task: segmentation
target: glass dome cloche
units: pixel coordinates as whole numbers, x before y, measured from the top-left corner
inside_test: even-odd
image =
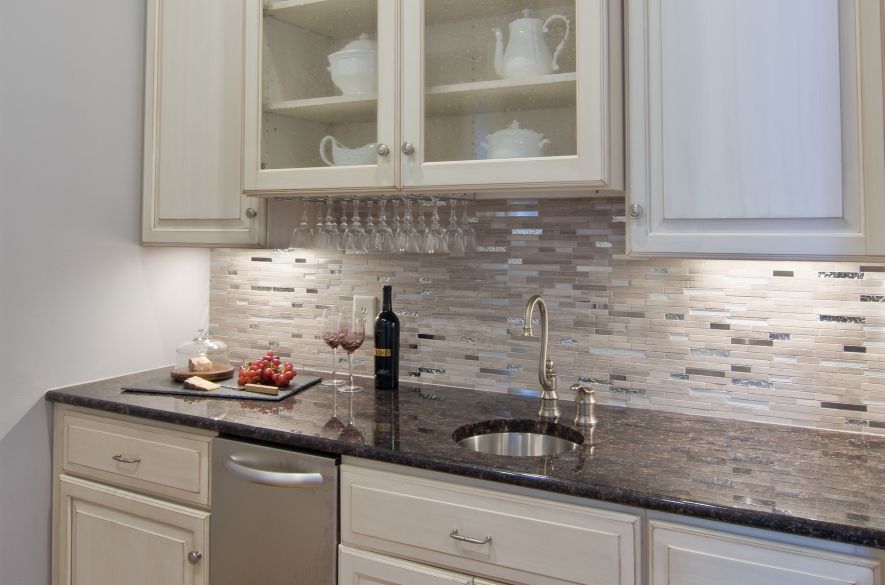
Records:
[[[199,329],[193,339],[179,345],[176,351],[176,359],[175,366],[172,372],[172,376],[177,379],[181,376],[187,377],[196,375],[208,379],[212,378],[219,379],[230,376],[233,369],[230,363],[228,347],[226,343],[218,339],[210,338],[208,329]]]

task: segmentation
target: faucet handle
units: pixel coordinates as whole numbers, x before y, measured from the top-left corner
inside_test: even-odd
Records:
[[[554,369],[554,363],[552,359],[548,358],[545,363],[545,379],[549,387],[548,389],[555,391],[557,387],[556,379],[557,375]]]
[[[575,421],[575,425],[590,426],[594,425],[598,422],[594,414],[594,406],[596,402],[595,391],[592,387],[577,383],[571,386],[571,390],[576,392],[575,400],[577,408],[576,412]]]

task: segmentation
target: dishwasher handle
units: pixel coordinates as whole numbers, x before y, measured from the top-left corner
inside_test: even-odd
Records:
[[[298,473],[267,471],[246,466],[236,461],[233,456],[229,456],[224,459],[223,464],[231,473],[245,480],[258,484],[278,487],[295,488],[317,488],[323,485],[324,479],[320,473]]]

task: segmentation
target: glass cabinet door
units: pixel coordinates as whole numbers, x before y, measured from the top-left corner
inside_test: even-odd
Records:
[[[495,184],[593,182],[600,188],[612,187],[607,156],[612,112],[607,111],[609,92],[609,13],[611,1],[605,0],[423,0],[403,3],[404,92],[403,139],[414,147],[403,159],[403,181],[406,186],[439,185],[468,187]]]
[[[250,4],[246,35],[246,131],[244,152],[245,190],[318,190],[365,187],[393,187],[396,183],[395,129],[396,85],[396,0],[246,0]]]

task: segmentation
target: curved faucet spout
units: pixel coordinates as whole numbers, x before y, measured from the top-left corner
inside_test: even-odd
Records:
[[[532,318],[536,305],[539,309],[541,326],[538,379],[542,388],[540,416],[548,418],[558,418],[559,412],[557,403],[558,397],[556,390],[557,386],[553,360],[548,357],[548,344],[549,326],[547,306],[543,298],[539,295],[534,295],[528,301],[525,312],[523,334],[529,336],[533,336],[532,327]]]

